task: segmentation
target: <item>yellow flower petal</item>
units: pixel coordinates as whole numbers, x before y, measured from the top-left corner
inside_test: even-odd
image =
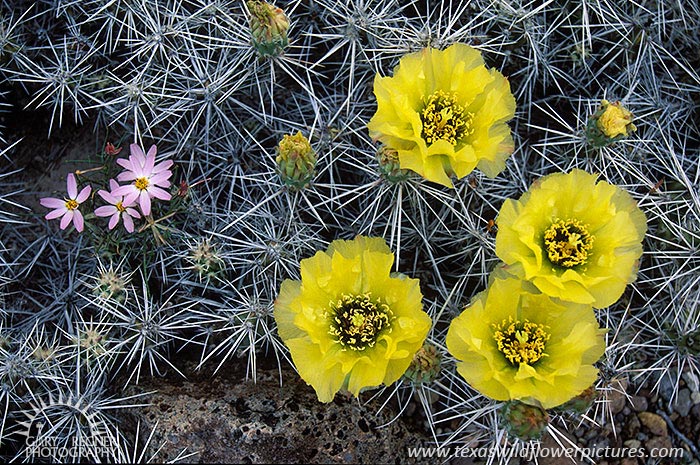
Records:
[[[506,273],[503,269],[499,268],[492,274],[488,289],[477,296],[470,306],[451,322],[446,339],[447,350],[458,360],[457,369],[461,376],[473,387],[484,395],[499,401],[514,400],[540,404],[545,408],[551,408],[564,403],[580,393],[595,381],[598,371],[592,366],[602,355],[605,349],[604,331],[600,330],[591,306],[554,300],[544,294],[533,292],[530,284]],[[495,333],[503,321],[528,322],[542,329],[546,337],[540,358],[531,363],[511,362],[499,347]]]
[[[407,369],[417,351],[421,348],[431,326],[431,319],[422,309],[422,297],[418,281],[402,275],[392,275],[393,255],[383,239],[358,236],[352,241],[338,240],[331,243],[327,249],[301,262],[301,281],[284,280],[275,304],[275,316],[280,336],[289,349],[300,376],[315,389],[319,400],[329,403],[340,389],[346,389],[356,396],[364,389],[395,382]]]
[[[567,301],[590,304],[595,308],[607,307],[619,299],[627,284],[634,281],[642,251],[642,242],[646,229],[646,218],[628,193],[581,170],[576,169],[567,174],[559,173],[546,176],[533,185],[519,200],[505,200],[497,221],[499,229],[496,239],[496,253],[517,276],[531,282],[544,293]],[[572,262],[559,262],[545,243],[544,236],[546,231],[557,223],[571,229],[567,240],[558,232],[559,248],[572,257]],[[584,250],[580,243],[573,242],[582,233],[591,237],[589,248]],[[577,231],[580,225],[585,231]]]
[[[505,161],[514,149],[511,132],[506,123],[514,116],[515,102],[507,79],[494,69],[486,69],[480,52],[465,44],[456,43],[443,50],[429,48],[402,57],[392,77],[375,77],[374,90],[377,101],[377,111],[368,124],[370,136],[397,152],[401,168],[414,171],[430,181],[452,187],[451,175],[464,178],[477,166],[489,177],[494,177],[505,167]],[[440,104],[431,108],[429,101],[434,96]]]

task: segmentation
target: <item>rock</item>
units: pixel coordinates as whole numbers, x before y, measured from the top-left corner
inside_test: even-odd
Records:
[[[611,390],[609,391],[607,396],[608,406],[610,410],[613,415],[622,412],[625,406],[626,402],[626,397],[625,393],[626,383],[614,382],[611,385]]]
[[[644,445],[646,450],[648,451],[655,448],[657,454],[661,457],[669,455],[669,449],[672,449],[673,445],[669,437],[662,437],[658,436],[650,439],[646,441]],[[664,449],[666,452],[659,453],[659,449]]]
[[[700,392],[695,391],[691,393],[691,400],[694,405],[696,405],[700,404]]]
[[[379,404],[366,405],[351,398],[337,396],[334,402],[326,404],[318,402],[314,391],[291,370],[283,370],[281,387],[277,368],[268,371],[258,370],[257,383],[244,379],[244,373],[223,373],[214,377],[202,376],[200,380],[164,379],[147,380],[137,387],[129,387],[130,393],[157,391],[144,399],[152,405],[133,411],[131,424],[141,423],[141,444],[155,426],[155,434],[149,446],[148,457],[162,446],[156,458],[160,462],[171,461],[185,448],[187,453],[197,453],[187,461],[206,463],[335,463],[386,463],[389,458],[407,462],[416,461],[405,456],[408,447],[432,446],[431,441],[423,433],[411,428],[402,420],[391,422],[396,412],[387,407],[377,414]]]
[[[693,392],[700,392],[700,378],[694,373],[690,371],[686,371],[682,373],[682,377],[685,381],[689,389]]]
[[[640,422],[636,415],[628,417],[626,424],[625,422],[625,427],[624,431],[628,437],[635,437],[639,431],[641,426]]]
[[[634,410],[634,411],[639,412],[646,411],[648,407],[648,402],[646,398],[642,396],[633,396],[630,401],[631,405]]]
[[[660,416],[654,413],[650,412],[641,412],[637,415],[639,419],[644,426],[647,427],[650,432],[656,436],[660,436],[665,437],[668,435],[667,425],[664,419]]]
[[[606,449],[610,447],[610,440],[607,438],[599,438],[592,446],[592,448],[598,450],[602,450]]]
[[[691,392],[689,389],[685,388],[680,390],[673,406],[675,411],[681,416],[684,417],[688,416],[692,407],[693,403],[690,396]]]
[[[672,397],[675,390],[675,384],[674,380],[675,378],[675,374],[669,373],[666,376],[662,377],[660,382],[658,391],[660,395],[665,401],[669,401]]]
[[[635,439],[631,439],[624,442],[624,446],[630,449],[637,449],[641,447],[641,441]]]

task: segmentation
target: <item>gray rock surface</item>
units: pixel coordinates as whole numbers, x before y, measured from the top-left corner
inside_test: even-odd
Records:
[[[140,422],[141,442],[145,441],[152,429],[156,430],[148,449],[147,457],[163,446],[155,458],[159,462],[172,460],[186,448],[185,453],[197,452],[187,462],[242,463],[411,463],[406,451],[408,447],[430,446],[432,442],[421,432],[413,431],[402,419],[392,422],[395,412],[388,408],[377,414],[378,405],[363,406],[356,400],[337,396],[335,402],[324,404],[319,402],[312,388],[306,385],[295,373],[283,372],[281,387],[277,369],[258,371],[257,383],[244,379],[244,374],[226,373],[214,377],[202,376],[198,380],[166,379],[148,379],[139,386],[129,388],[130,393],[157,391],[144,399],[150,406],[132,410],[133,417],[126,419],[132,426]]]
[[[676,400],[675,398],[674,410],[682,416],[688,416],[693,405],[691,398],[691,391],[686,388],[679,390]]]

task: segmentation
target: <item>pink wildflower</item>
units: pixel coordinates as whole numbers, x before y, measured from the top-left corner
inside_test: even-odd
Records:
[[[110,204],[96,208],[94,214],[100,217],[111,216],[108,226],[111,231],[116,226],[121,218],[125,228],[131,234],[134,230],[134,225],[133,218],[141,218],[140,214],[132,207],[135,206],[135,199],[129,203],[125,202],[124,196],[114,195],[115,190],[120,187],[116,181],[112,179],[110,181],[110,193],[104,190],[100,190],[96,193]]]
[[[88,198],[91,192],[91,186],[84,187],[78,194],[77,187],[77,182],[74,174],[70,173],[67,177],[67,188],[68,198],[61,199],[55,198],[41,198],[39,203],[43,206],[54,210],[48,213],[45,217],[48,220],[61,218],[60,228],[65,229],[71,221],[78,232],[82,232],[84,228],[84,219],[77,207]]]
[[[169,178],[173,175],[169,169],[173,164],[172,160],[168,160],[155,164],[156,146],[152,145],[145,156],[143,150],[136,144],[130,144],[131,153],[128,159],[117,159],[116,162],[126,170],[118,175],[117,180],[122,181],[133,181],[133,183],[119,187],[110,193],[114,196],[124,196],[124,204],[130,204],[137,200],[143,214],[150,215],[151,211],[151,199],[155,197],[162,200],[170,200],[171,196],[165,189],[170,187]]]

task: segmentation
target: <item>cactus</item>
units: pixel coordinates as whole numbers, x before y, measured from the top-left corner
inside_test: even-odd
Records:
[[[541,438],[549,423],[549,416],[546,410],[539,406],[531,405],[518,401],[509,401],[502,406],[500,413],[504,423],[505,428],[510,435],[523,441],[536,440]]]
[[[259,0],[248,0],[247,5],[250,15],[250,25],[252,36],[253,45],[261,57],[272,57],[280,55],[289,43],[287,34],[290,24],[289,20],[283,10],[269,3]]]

